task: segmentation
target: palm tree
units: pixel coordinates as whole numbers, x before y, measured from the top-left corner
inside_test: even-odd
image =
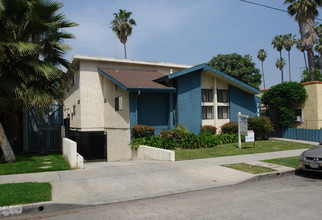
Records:
[[[297,49],[301,51],[303,53],[305,65],[306,70],[308,70],[307,61],[304,48],[303,47],[301,39],[297,39],[296,41],[296,45]]]
[[[315,25],[315,17],[319,15],[318,9],[322,4],[322,0],[285,0],[284,4],[289,4],[288,9],[287,7],[288,12],[291,16],[295,16],[295,20],[299,23],[299,31],[300,31],[303,48],[307,51],[309,66],[310,77],[313,82],[314,76],[313,72],[314,68],[314,57],[313,46],[316,41],[316,34],[314,29]]]
[[[277,50],[280,54],[280,60],[284,59],[282,57],[282,52],[281,52],[284,46],[284,39],[283,35],[276,35],[273,39],[271,43],[273,46],[273,48],[277,49]],[[284,65],[280,70],[281,70],[282,80],[283,83],[283,69]]]
[[[296,35],[292,35],[290,32],[289,34],[287,34],[283,36],[284,38],[284,48],[287,52],[288,50],[288,56],[289,72],[289,81],[291,81],[291,66],[290,55],[290,51],[293,45],[296,44],[296,38],[295,40]]]
[[[279,58],[281,59],[277,59],[276,64],[276,68],[280,69],[281,71],[281,82],[283,83],[284,82],[282,69],[283,69],[286,64],[285,60],[283,59],[285,58]]]
[[[319,25],[315,27],[315,30],[318,36],[318,40],[317,40],[315,48],[314,48],[316,52],[318,52],[320,56],[320,67],[322,72],[322,24],[319,24]]]
[[[136,25],[136,21],[134,19],[130,18],[132,14],[132,12],[128,12],[125,10],[120,9],[118,13],[114,13],[114,20],[110,23],[112,28],[112,29],[117,36],[119,38],[120,42],[124,44],[124,49],[125,59],[127,59],[126,47],[127,37],[131,35],[132,33],[132,25]]]
[[[64,5],[55,1],[37,0],[0,0],[0,28],[2,31],[0,37],[0,99],[0,111],[4,111],[10,109],[12,103],[19,106],[22,109],[27,109],[35,105],[44,106],[49,106],[55,102],[62,103],[64,96],[64,88],[70,76],[61,70],[58,66],[62,66],[68,69],[71,67],[69,62],[62,57],[69,47],[63,43],[63,41],[74,37],[62,30],[66,28],[78,25],[65,19],[65,15],[58,12]],[[7,138],[0,122],[0,142],[1,148],[7,162],[14,162],[15,158],[9,142]]]
[[[262,65],[262,69],[263,79],[264,89],[266,89],[265,82],[264,72],[263,67],[263,63],[267,56],[267,51],[265,49],[261,49],[258,51],[257,58],[261,61]]]

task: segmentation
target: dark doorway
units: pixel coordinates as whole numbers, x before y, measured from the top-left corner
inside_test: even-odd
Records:
[[[68,138],[76,142],[77,144],[77,152],[81,155],[82,155],[84,159],[88,161],[91,160],[105,160],[105,162],[107,158],[106,139],[106,133],[102,131],[97,131],[85,132],[69,130],[68,133]]]

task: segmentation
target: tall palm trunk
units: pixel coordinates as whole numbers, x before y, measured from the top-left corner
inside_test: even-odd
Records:
[[[283,67],[280,68],[281,72],[281,82],[283,83],[284,82],[283,71]],[[282,60],[282,53],[280,50],[280,60]]]
[[[124,43],[124,47],[125,59],[127,59],[127,54],[126,47],[126,43]]]
[[[289,70],[289,81],[293,81],[291,79],[291,69],[290,56],[290,51],[288,51],[288,56]]]
[[[263,67],[263,60],[262,63],[262,69],[263,79],[264,89],[266,89],[265,82],[264,72]]]
[[[310,79],[312,81],[314,81],[314,72],[313,74],[314,68],[314,53],[312,48],[311,48],[307,50],[307,54],[309,63],[309,67]]]
[[[0,143],[1,149],[3,153],[5,161],[9,163],[14,163],[16,160],[14,153],[8,140],[1,123],[0,124]]]

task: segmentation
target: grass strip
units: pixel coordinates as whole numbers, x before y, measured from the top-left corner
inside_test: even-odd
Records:
[[[234,164],[224,165],[222,166],[226,167],[249,173],[254,174],[264,173],[276,171],[277,170],[273,170],[275,169],[265,167],[252,165],[243,163],[237,163],[239,164]]]
[[[50,201],[51,199],[51,184],[46,182],[47,183],[45,183],[24,182],[26,183],[21,183],[1,184],[0,187],[0,206],[7,206],[21,204],[35,203],[37,202]]]
[[[266,160],[262,161],[265,162],[275,164],[276,164],[280,165],[294,168],[298,168],[299,162],[299,157],[297,156],[295,157],[290,157],[274,159]]]
[[[313,146],[307,144],[297,143],[284,141],[270,140],[265,141],[255,141],[255,149],[250,143],[246,148],[243,142],[242,146],[242,150],[238,148],[238,143],[235,143],[215,146],[210,148],[190,149],[175,149],[175,155],[176,161],[198,159],[209,158],[239,155],[259,153],[290,150],[310,148]]]
[[[63,156],[59,154],[40,155],[21,153],[17,153],[16,156],[16,162],[14,163],[5,163],[5,162],[1,157],[0,162],[0,175],[17,174],[25,173],[42,172],[48,171],[67,170],[71,169],[70,166]],[[50,167],[45,169],[39,168],[45,166],[46,166]]]

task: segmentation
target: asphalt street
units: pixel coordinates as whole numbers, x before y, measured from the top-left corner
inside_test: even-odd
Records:
[[[92,206],[62,211],[43,212],[39,212],[35,214],[26,214],[19,216],[13,216],[6,219],[43,219],[58,220],[107,219],[293,219],[321,219],[322,213],[321,205],[322,179],[322,173],[305,173],[301,172],[294,175],[290,175],[281,177],[269,178],[259,181],[255,181],[229,186],[178,194],[138,200],[110,204],[97,206]]]

